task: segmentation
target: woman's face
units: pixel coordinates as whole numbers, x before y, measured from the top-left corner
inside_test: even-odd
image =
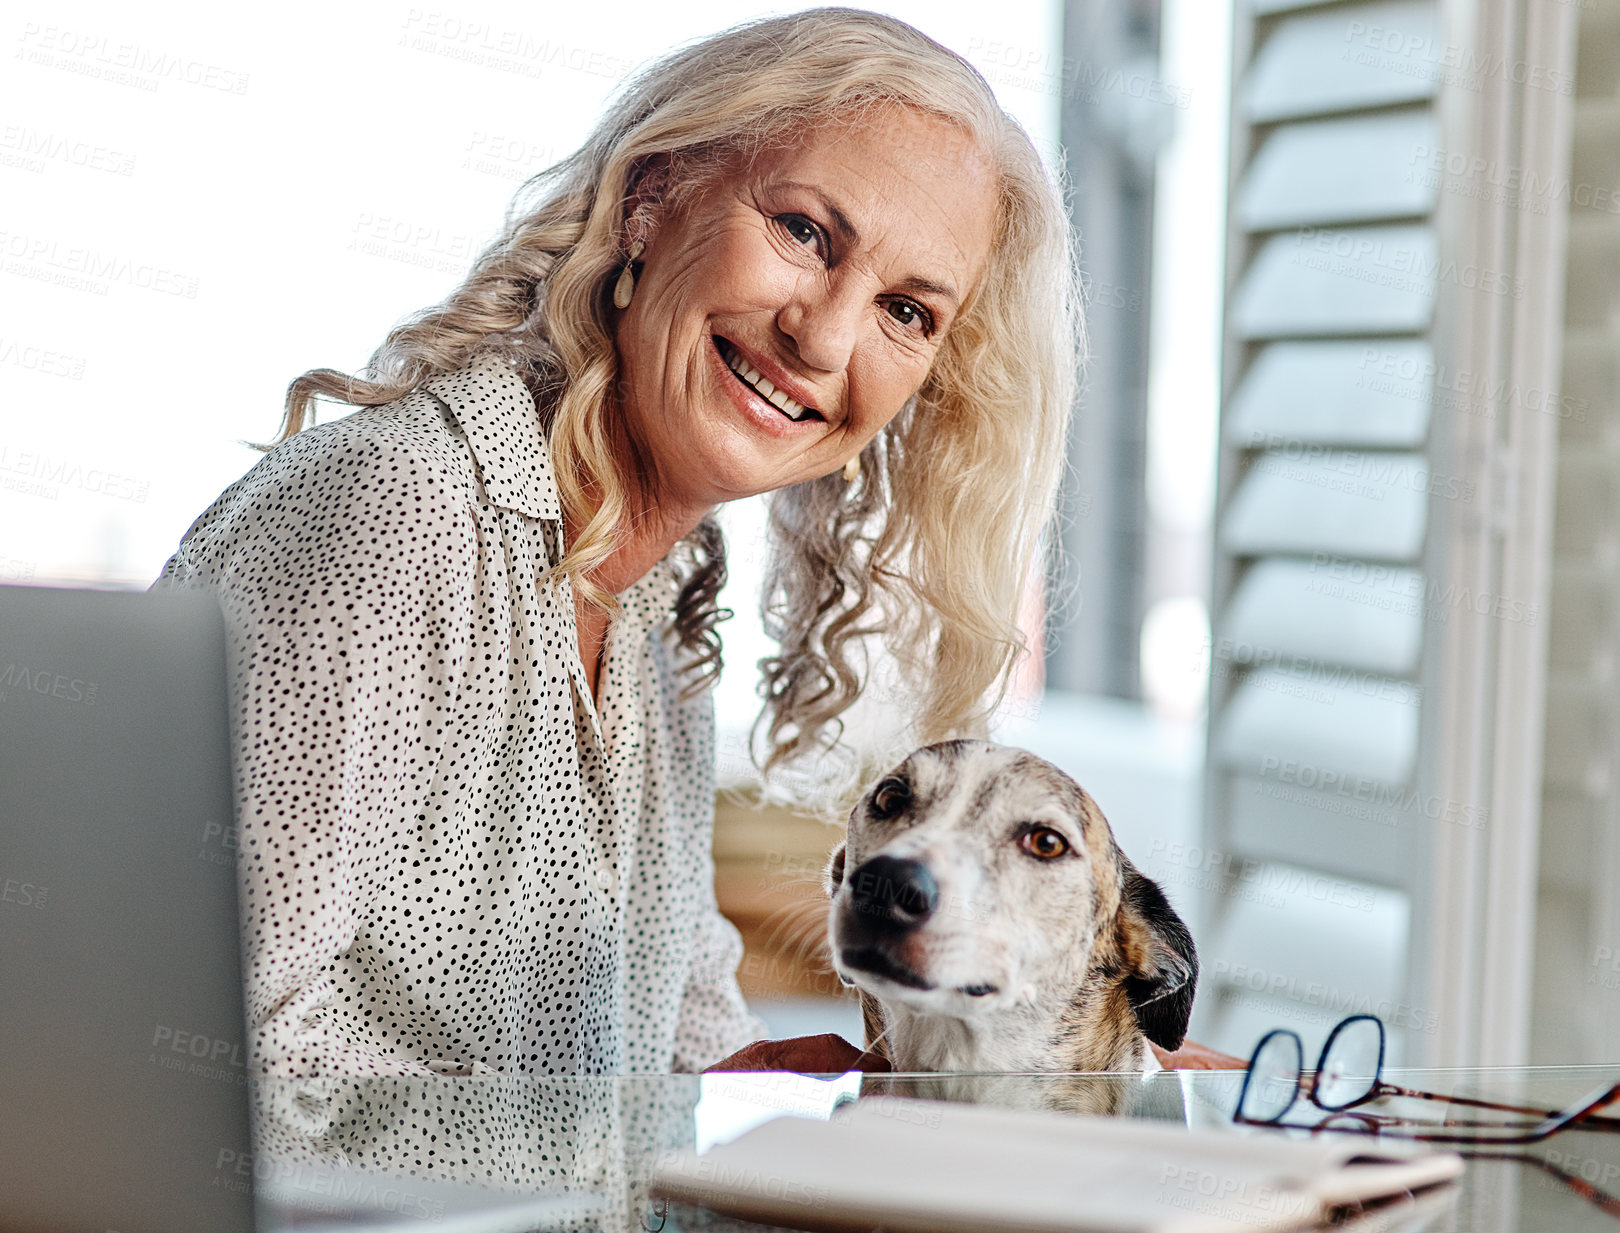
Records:
[[[820,127],[797,146],[766,155],[741,175],[724,178],[652,224],[632,302],[616,323],[625,416],[660,507],[694,514],[721,502],[794,484],[836,471],[886,425],[923,383],[959,310],[983,272],[996,224],[995,169],[965,132],[931,116],[898,107],[865,124]]]

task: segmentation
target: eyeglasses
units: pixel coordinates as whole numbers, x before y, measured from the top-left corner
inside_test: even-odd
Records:
[[[1293,1030],[1275,1029],[1261,1038],[1252,1054],[1232,1117],[1235,1122],[1278,1126],[1302,1092],[1318,1108],[1338,1116],[1303,1129],[1370,1134],[1460,1144],[1521,1144],[1538,1142],[1574,1124],[1585,1130],[1620,1132],[1620,1120],[1592,1115],[1620,1098],[1620,1083],[1601,1088],[1564,1110],[1551,1110],[1438,1094],[1382,1082],[1386,1031],[1378,1017],[1364,1014],[1347,1017],[1333,1028],[1324,1044],[1314,1072],[1307,1077],[1303,1067],[1303,1042]],[[1438,1101],[1451,1105],[1526,1115],[1539,1119],[1534,1122],[1470,1121],[1447,1117],[1442,1124],[1428,1124],[1410,1119],[1349,1110],[1372,1100],[1395,1096]]]

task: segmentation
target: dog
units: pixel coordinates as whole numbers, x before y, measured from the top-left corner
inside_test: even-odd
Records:
[[[955,740],[923,747],[877,781],[856,806],[824,873],[830,904],[827,933],[834,973],[860,992],[869,1050],[900,1071],[1054,1072],[1083,1071],[1128,1072],[1159,1068],[1147,1045],[1174,1051],[1184,1040],[1196,989],[1197,957],[1192,937],[1159,888],[1124,857],[1093,798],[1060,769],[1028,752],[977,740]]]

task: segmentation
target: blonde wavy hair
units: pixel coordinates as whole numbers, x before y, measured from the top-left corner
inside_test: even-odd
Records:
[[[500,233],[449,297],[394,326],[359,377],[322,367],[302,374],[288,388],[279,444],[310,424],[318,396],[361,407],[392,402],[432,377],[489,354],[509,361],[533,392],[550,447],[562,505],[579,532],[558,567],[581,594],[613,615],[617,601],[588,578],[624,533],[634,489],[620,472],[622,429],[609,412],[621,365],[613,343],[611,287],[623,267],[637,186],[658,182],[659,208],[678,208],[690,193],[833,121],[856,120],[897,104],[942,118],[969,131],[999,170],[996,238],[979,288],[948,331],[924,386],[862,453],[858,480],[847,484],[838,473],[778,491],[769,497],[772,558],[761,606],[780,653],[761,662],[767,768],[837,746],[845,713],[868,679],[867,638],[881,639],[903,681],[921,682],[908,706],[919,742],[979,732],[1004,693],[1023,643],[1017,625],[1019,602],[1054,504],[1082,350],[1076,267],[1064,202],[1028,138],[969,63],[897,19],[855,9],[822,8],[744,24],[668,54],[631,77],[581,149],[519,187]],[[697,689],[720,669],[717,594],[725,577],[724,546],[711,513],[671,555],[682,581],[673,625]]]

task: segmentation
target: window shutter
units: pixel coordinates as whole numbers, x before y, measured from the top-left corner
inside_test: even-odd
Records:
[[[1537,263],[1562,250],[1561,231],[1460,188],[1446,173],[1450,153],[1514,141],[1504,108],[1528,126],[1505,161],[1540,174],[1556,171],[1564,154],[1556,135],[1567,101],[1500,68],[1532,55],[1553,74],[1569,68],[1568,14],[1545,12],[1521,28],[1509,0],[1440,6],[1432,0],[1321,4],[1241,0],[1236,22],[1225,365],[1215,556],[1205,840],[1220,881],[1207,901],[1205,994],[1194,1029],[1232,1049],[1246,1049],[1262,1027],[1286,1023],[1315,1041],[1342,1015],[1370,1010],[1386,1019],[1397,1059],[1434,1064],[1513,1059],[1523,1034],[1483,1032],[1479,1022],[1507,1004],[1508,975],[1491,985],[1471,937],[1482,927],[1484,886],[1509,889],[1516,970],[1526,984],[1535,874],[1512,881],[1507,868],[1537,824],[1523,787],[1540,773],[1539,715],[1510,717],[1504,704],[1537,681],[1545,644],[1477,609],[1493,610],[1510,578],[1533,604],[1546,586],[1526,561],[1551,518],[1546,427],[1490,401],[1513,382],[1547,377],[1549,310],[1556,330],[1556,290]],[[1529,340],[1492,352],[1484,341],[1517,329]],[[1497,516],[1510,487],[1520,501],[1514,519]],[[1505,767],[1498,753],[1536,726]]]
[[[1620,794],[1620,661],[1620,396],[1620,49],[1620,30],[1611,4],[1604,13],[1582,5],[1571,169],[1567,193],[1556,193],[1546,207],[1568,214],[1569,230],[1561,383],[1545,404],[1558,426],[1557,503],[1549,609],[1534,615],[1548,626],[1549,660],[1539,859],[1540,873],[1531,1062],[1562,1063],[1614,1055],[1620,1045]]]

